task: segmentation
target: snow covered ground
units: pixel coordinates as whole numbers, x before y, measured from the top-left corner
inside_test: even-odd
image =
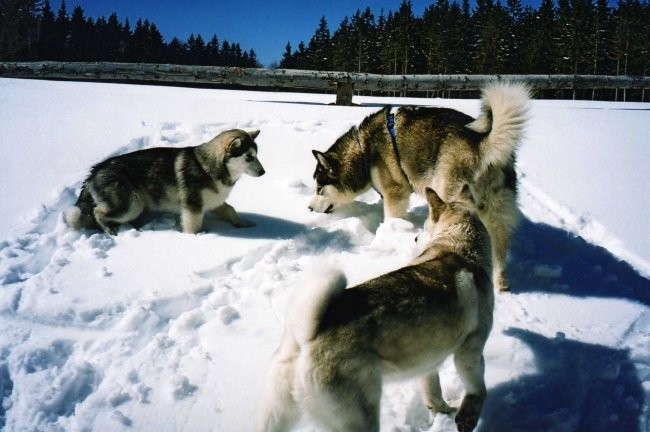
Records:
[[[340,134],[385,103],[450,106],[476,116],[478,100],[403,99],[354,97],[361,107],[330,107],[333,96],[0,79],[0,428],[9,431],[251,431],[269,358],[279,341],[287,300],[304,270],[326,258],[340,264],[353,284],[406,264],[413,255],[413,236],[420,230],[426,211],[423,201],[413,196],[409,220],[384,220],[377,194],[368,193],[338,214],[318,215],[307,212],[314,162],[310,149],[326,149]],[[486,348],[488,396],[478,431],[604,431],[645,432],[650,430],[650,189],[649,104],[535,100],[528,135],[519,152],[520,205],[525,217],[514,241],[509,269],[513,292],[497,295],[494,327]],[[117,237],[70,232],[61,221],[61,211],[72,204],[89,166],[111,155],[153,146],[185,146],[203,143],[221,130],[232,128],[261,129],[259,154],[268,174],[259,178],[242,178],[228,201],[257,227],[240,230],[208,217],[206,232],[194,236],[179,233],[175,216],[163,215],[139,230],[124,228]],[[430,416],[420,401],[416,382],[386,384],[382,404],[381,426],[384,431],[455,431],[450,415]],[[441,372],[446,399],[457,404],[464,391],[449,361]],[[301,432],[316,430],[309,424],[301,425]]]

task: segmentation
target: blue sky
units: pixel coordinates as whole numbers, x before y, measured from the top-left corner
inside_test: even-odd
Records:
[[[327,0],[323,1],[301,0],[161,0],[66,0],[66,6],[69,14],[77,4],[82,7],[86,17],[107,17],[114,11],[122,23],[128,17],[132,27],[139,18],[148,19],[156,24],[168,43],[174,36],[186,41],[190,34],[201,34],[206,41],[216,34],[220,41],[238,42],[244,50],[254,49],[260,62],[266,67],[273,62],[279,62],[288,41],[295,48],[300,41],[308,42],[316,29],[322,16],[326,17],[331,32],[334,32],[344,17],[353,15],[357,9],[364,9],[369,6],[377,17],[382,9],[397,11],[402,0]],[[421,16],[426,6],[431,4],[436,0],[412,0],[413,9],[416,15]],[[60,0],[50,0],[55,14],[60,5]]]
[[[148,19],[156,24],[168,43],[174,36],[186,41],[191,33],[202,35],[206,42],[215,34],[222,41],[238,42],[244,50],[254,49],[260,62],[265,66],[280,60],[287,41],[291,42],[294,49],[301,40],[306,43],[310,40],[319,23],[321,16],[326,17],[330,31],[334,32],[344,17],[353,15],[357,9],[364,9],[369,6],[377,17],[383,7],[386,14],[389,10],[396,11],[402,0],[322,0],[318,1],[306,0],[185,0],[66,0],[66,6],[69,14],[77,4],[82,7],[86,17],[107,17],[114,11],[122,23],[128,17],[132,27],[139,18]],[[421,16],[425,8],[436,0],[411,0],[415,15]],[[60,5],[60,0],[50,0],[55,14]]]

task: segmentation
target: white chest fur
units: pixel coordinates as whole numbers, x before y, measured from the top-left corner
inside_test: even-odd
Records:
[[[212,210],[220,206],[224,203],[233,187],[231,186],[227,186],[217,181],[217,190],[205,189],[201,191],[201,196],[203,204],[203,210],[206,211]]]

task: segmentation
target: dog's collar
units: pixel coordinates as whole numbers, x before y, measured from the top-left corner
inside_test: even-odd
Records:
[[[397,137],[395,129],[395,121],[394,114],[390,112],[389,112],[387,116],[387,125],[386,123],[387,128],[392,140],[393,145],[396,150],[397,147]]]
[[[399,167],[404,177],[412,187],[412,185],[408,176],[404,170],[402,166],[401,160],[398,147],[397,140],[397,135],[395,127],[395,115],[389,109],[387,116],[386,126],[391,138],[393,150]]]

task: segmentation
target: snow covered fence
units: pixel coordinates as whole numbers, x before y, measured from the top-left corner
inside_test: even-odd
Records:
[[[96,62],[45,62],[0,62],[0,77],[87,80],[125,81],[190,84],[236,85],[248,87],[304,89],[337,91],[337,105],[351,105],[353,91],[391,92],[472,91],[479,90],[484,83],[496,79],[525,81],[535,90],[577,90],[608,89],[641,90],[650,89],[650,76],[561,75],[385,75],[365,73],[300,70],[181,65]]]

